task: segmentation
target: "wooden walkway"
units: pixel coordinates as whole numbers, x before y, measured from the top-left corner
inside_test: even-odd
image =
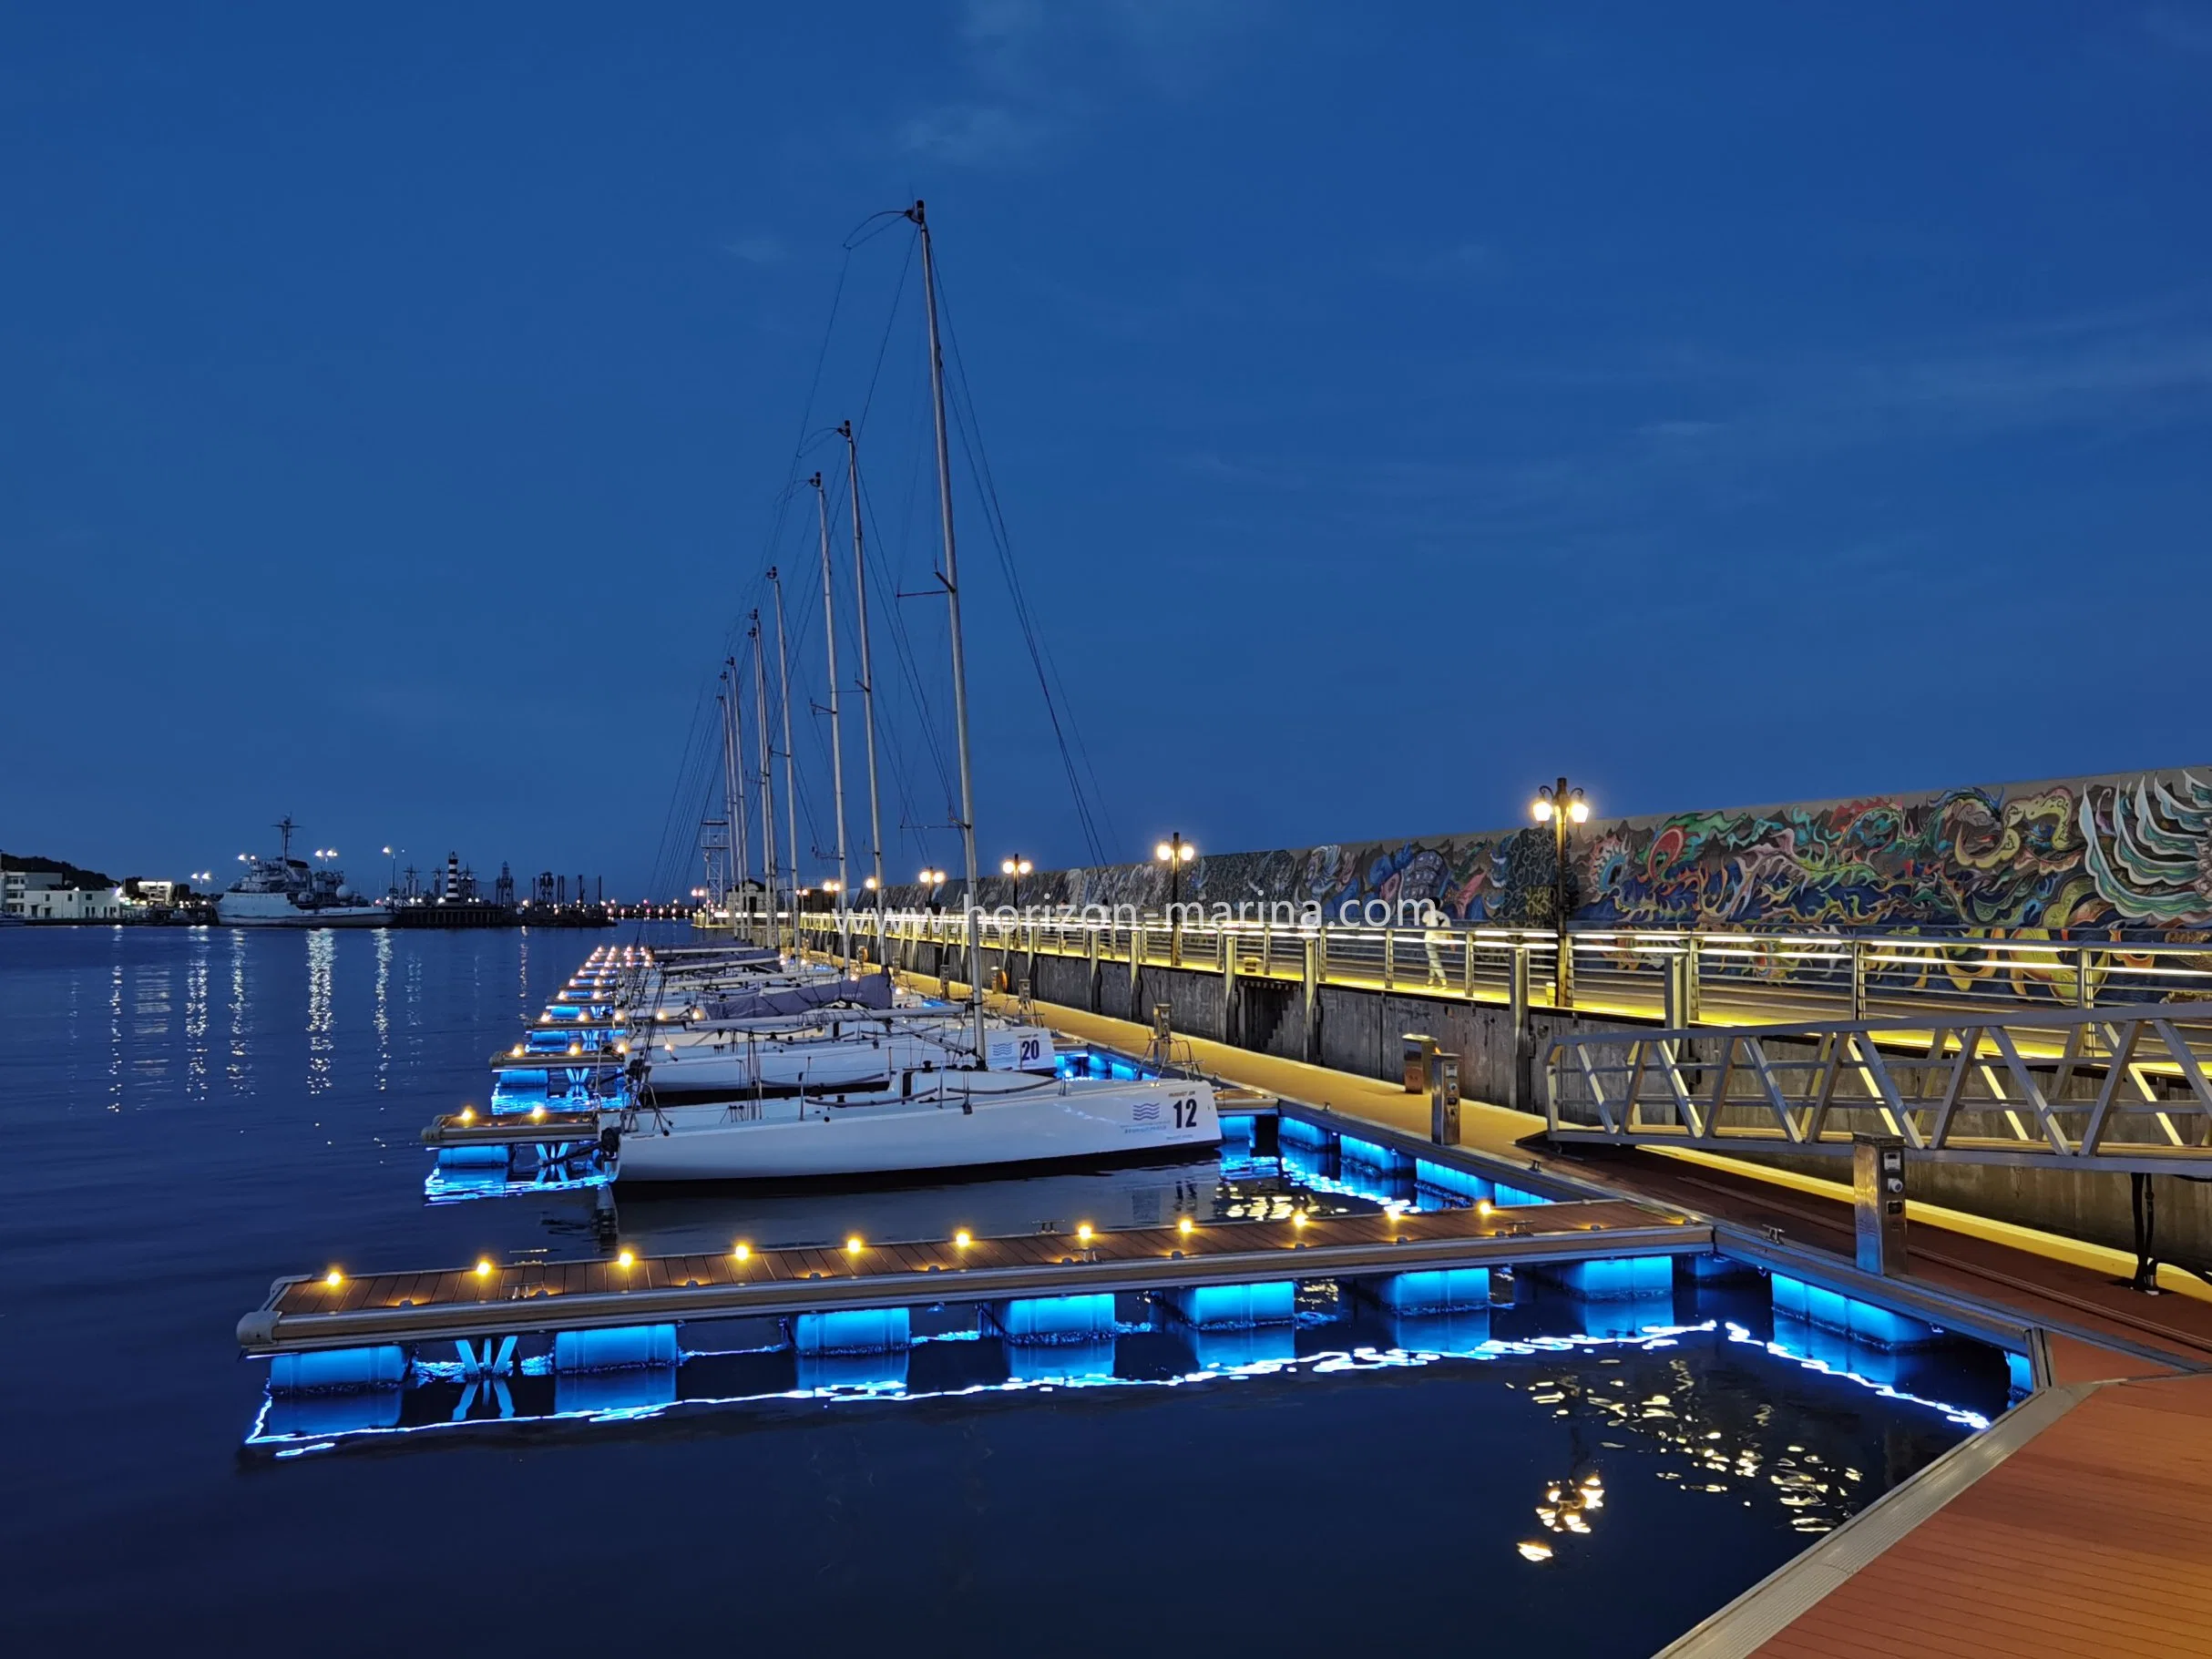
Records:
[[[2200,1659],[2212,1650],[2212,1375],[2073,1385],[2047,1390],[1884,1499],[1665,1651],[1662,1659],[1913,1659],[1930,1654],[2009,1659]]]

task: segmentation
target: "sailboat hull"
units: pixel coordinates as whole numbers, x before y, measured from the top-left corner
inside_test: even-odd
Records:
[[[886,1101],[843,1107],[809,1102],[801,1112],[746,1119],[723,1107],[641,1112],[621,1137],[618,1178],[623,1183],[788,1179],[978,1167],[1203,1150],[1222,1139],[1212,1088],[1203,1081],[1148,1080],[1123,1083],[1039,1083],[964,1098],[955,1086],[942,1101]]]

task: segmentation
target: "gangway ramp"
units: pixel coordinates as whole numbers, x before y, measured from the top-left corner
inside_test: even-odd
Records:
[[[1913,1156],[1949,1162],[2212,1175],[2212,1002],[2187,1001],[2103,1009],[1952,1017],[1917,1013],[1900,1019],[1580,1032],[1554,1039],[1542,1056],[1548,1131],[1555,1141],[1691,1148],[1719,1152],[1849,1153],[1856,1134],[1898,1136]]]

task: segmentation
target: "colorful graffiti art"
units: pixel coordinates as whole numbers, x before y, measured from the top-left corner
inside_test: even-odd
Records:
[[[1578,830],[1570,853],[1571,919],[1581,925],[1668,927],[2071,929],[2166,935],[2212,929],[2212,767],[1632,818]],[[1466,923],[1549,924],[1555,876],[1551,832],[1532,827],[1460,835],[1203,856],[1183,879],[1183,898],[1210,905],[1262,901],[1318,904],[1331,920],[1347,902],[1425,900]],[[1023,884],[1028,901],[1157,909],[1167,898],[1165,871],[1151,864],[1061,871]],[[1011,896],[985,883],[987,905]]]

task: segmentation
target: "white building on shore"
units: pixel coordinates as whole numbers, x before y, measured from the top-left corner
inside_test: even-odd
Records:
[[[121,920],[126,906],[119,888],[84,889],[66,885],[65,878],[59,872],[9,870],[0,874],[0,910],[26,921],[88,922]]]

